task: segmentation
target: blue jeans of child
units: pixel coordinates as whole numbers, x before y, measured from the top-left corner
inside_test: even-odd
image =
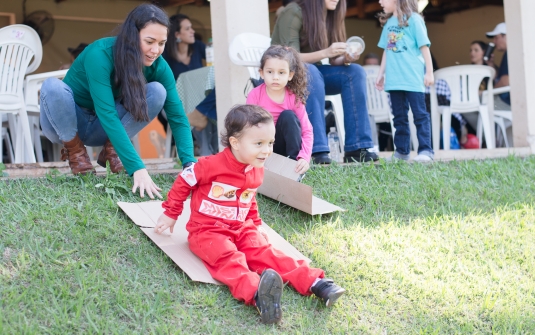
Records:
[[[307,64],[309,74],[307,87],[309,94],[306,104],[306,109],[313,128],[314,141],[312,153],[329,152],[324,113],[325,105],[325,95],[341,94],[344,112],[344,123],[345,135],[344,148],[345,152],[374,147],[371,135],[371,130],[367,108],[366,73],[360,65],[354,64],[347,66],[339,66]]]
[[[407,158],[410,153],[410,143],[411,145],[409,120],[408,118],[409,104],[412,111],[417,132],[418,144],[418,153],[427,155],[433,158],[433,152],[431,144],[430,116],[426,109],[425,100],[425,94],[420,92],[398,91],[390,91],[390,96],[394,118],[393,119],[395,130],[394,144],[398,153]]]
[[[41,103],[41,109],[40,120],[43,134],[53,143],[58,143],[67,142],[73,139],[77,133],[82,142],[88,146],[100,146],[104,145],[108,137],[94,111],[79,106],[75,103],[72,89],[62,81],[56,78],[49,78],[43,82],[40,95]],[[119,101],[115,101],[115,107],[122,125],[130,138],[134,136],[154,119],[162,109],[167,93],[163,85],[157,82],[151,82],[146,85],[146,97],[148,109],[148,114],[150,121],[135,121],[132,115],[121,105]]]

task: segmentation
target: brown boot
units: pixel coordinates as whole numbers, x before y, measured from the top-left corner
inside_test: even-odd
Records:
[[[63,142],[64,147],[61,150],[61,160],[63,161],[68,160],[71,170],[74,175],[81,174],[96,173],[91,163],[89,156],[83,143],[77,133],[72,140],[67,142]]]
[[[123,165],[118,156],[110,141],[107,140],[101,151],[97,160],[97,163],[101,166],[105,168],[106,166],[106,162],[109,161],[110,167],[111,172],[116,173],[124,169]]]

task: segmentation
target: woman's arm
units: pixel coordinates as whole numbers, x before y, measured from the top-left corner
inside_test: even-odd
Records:
[[[193,142],[189,123],[182,104],[178,96],[173,75],[167,63],[162,61],[162,62],[158,64],[157,74],[154,80],[161,83],[165,88],[167,93],[164,107],[176,144],[178,154],[180,161],[184,164],[190,162],[197,162],[193,155]]]
[[[346,53],[346,43],[342,42],[337,42],[332,44],[328,48],[321,50],[309,53],[300,53],[301,59],[303,62],[310,63],[316,63],[320,61],[325,58],[329,58],[331,65],[344,65],[344,56],[337,57]]]

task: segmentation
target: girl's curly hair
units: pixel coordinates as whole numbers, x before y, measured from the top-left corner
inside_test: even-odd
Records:
[[[288,62],[290,72],[294,72],[293,78],[288,82],[286,87],[296,96],[296,103],[301,102],[304,106],[309,93],[307,89],[307,69],[296,50],[291,47],[276,45],[271,45],[264,53],[261,59],[260,65],[260,69],[264,69],[265,64],[268,59],[277,58]]]
[[[408,21],[411,15],[414,13],[418,14],[418,4],[417,0],[397,0],[396,8],[396,12],[398,21],[400,27],[404,27],[408,26]],[[377,15],[381,24],[381,27],[385,25],[387,20],[393,16],[393,13],[388,13],[382,12]]]

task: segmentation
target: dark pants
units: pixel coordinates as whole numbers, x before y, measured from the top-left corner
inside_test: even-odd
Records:
[[[297,156],[301,149],[302,141],[300,120],[299,120],[294,112],[290,110],[285,110],[278,117],[276,125],[276,131],[274,147],[273,149],[275,153],[292,159],[297,161]]]
[[[427,113],[425,103],[425,94],[420,92],[398,91],[390,91],[390,96],[394,118],[393,120],[396,131],[394,138],[394,143],[396,147],[396,151],[403,155],[408,155],[410,152],[410,132],[408,116],[409,104],[412,111],[417,132],[418,142],[419,142],[418,153],[427,152],[432,154],[430,123],[430,115]]]

